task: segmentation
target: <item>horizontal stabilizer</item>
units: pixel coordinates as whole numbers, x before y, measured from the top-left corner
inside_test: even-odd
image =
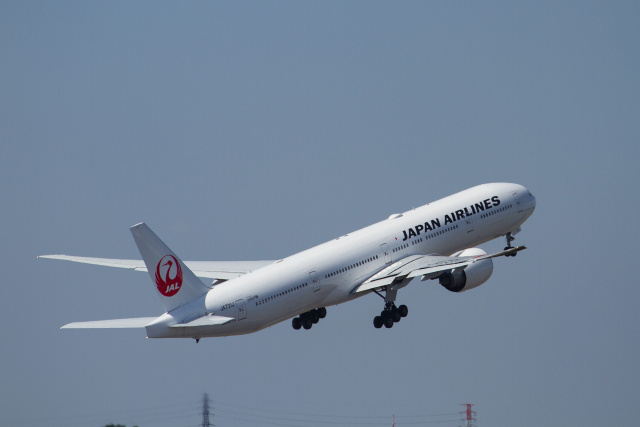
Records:
[[[41,255],[36,258],[41,258],[61,260],[97,265],[120,268],[130,269],[140,271],[147,271],[145,264],[142,260],[120,259],[101,258],[74,256],[59,254],[53,255]]]
[[[143,328],[157,319],[157,317],[142,317],[140,318],[136,318],[116,319],[95,321],[79,322],[70,323],[61,327],[61,329],[94,329],[139,328]]]
[[[187,327],[211,326],[216,325],[223,325],[237,319],[229,317],[222,316],[210,315],[206,315],[190,322],[182,324],[175,324],[171,326],[172,328]]]
[[[260,261],[185,261],[184,264],[198,277],[222,280],[228,280],[239,277],[246,274],[273,263],[275,261],[269,260],[262,260]],[[143,260],[101,258],[56,254],[54,255],[40,255],[39,258],[62,260],[95,265],[128,269],[136,271],[148,272]]]

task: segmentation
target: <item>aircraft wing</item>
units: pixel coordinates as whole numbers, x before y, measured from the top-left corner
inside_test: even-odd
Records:
[[[410,255],[392,264],[371,277],[353,290],[352,293],[357,293],[379,288],[407,279],[411,279],[422,275],[424,280],[435,278],[445,271],[466,266],[482,260],[502,256],[513,254],[527,248],[524,246],[518,246],[497,253],[475,256],[458,257],[434,255]]]
[[[196,276],[206,278],[221,280],[227,280],[235,278],[251,272],[270,264],[275,261],[264,260],[262,261],[185,261],[184,264],[191,269]],[[37,258],[56,259],[89,264],[128,269],[147,272],[147,268],[142,260],[98,258],[64,255],[42,255]]]

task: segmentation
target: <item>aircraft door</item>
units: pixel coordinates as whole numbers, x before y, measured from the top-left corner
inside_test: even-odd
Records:
[[[390,264],[392,260],[391,259],[391,254],[387,243],[383,243],[382,245],[381,243],[381,248],[384,255],[385,264]]]
[[[239,321],[247,318],[246,306],[245,303],[243,299],[237,299],[235,303],[238,309],[237,316],[237,318]]]
[[[316,292],[320,290],[320,284],[317,273],[314,271],[313,271],[309,273],[309,279],[313,287],[313,291]]]
[[[465,218],[467,229],[467,233],[473,232],[474,230],[474,229],[473,219],[469,217],[466,218]]]

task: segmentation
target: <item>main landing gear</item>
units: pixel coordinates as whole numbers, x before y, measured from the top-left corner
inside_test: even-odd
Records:
[[[375,290],[373,292],[385,300],[385,307],[379,316],[374,317],[373,323],[375,328],[379,329],[383,326],[390,329],[396,323],[408,315],[408,309],[406,305],[402,305],[396,307],[395,302],[398,290],[402,284],[402,280],[401,282],[385,286],[381,290],[385,292],[384,297],[379,291]]]
[[[301,329],[301,327],[308,330],[321,319],[325,318],[327,313],[326,308],[322,307],[320,308],[314,309],[307,312],[303,313],[298,317],[292,318],[292,325],[295,330]]]
[[[374,317],[373,323],[375,328],[382,328],[383,324],[387,328],[391,328],[396,323],[408,315],[408,307],[405,305],[401,305],[397,308],[394,302],[386,302],[384,309],[379,316]]]
[[[504,249],[505,250],[511,249],[513,248],[511,244],[511,242],[515,240],[515,237],[513,237],[510,231],[509,233],[507,233],[505,237],[506,237],[507,245]],[[513,252],[513,253],[505,255],[506,256],[510,256],[515,257],[517,254],[517,252]]]

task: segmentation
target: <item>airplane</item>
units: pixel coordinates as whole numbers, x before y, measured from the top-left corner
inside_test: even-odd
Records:
[[[165,312],[159,316],[69,323],[61,328],[146,328],[147,338],[194,338],[198,343],[201,338],[251,334],[291,318],[293,329],[309,329],[327,314],[326,307],[333,306],[370,294],[378,295],[384,302],[384,309],[372,319],[375,328],[390,328],[409,314],[407,306],[395,304],[398,291],[416,279],[421,281],[436,280],[450,292],[463,292],[479,286],[489,279],[493,271],[493,258],[515,256],[527,247],[511,245],[522,224],[530,217],[536,207],[536,200],[529,190],[519,184],[505,183],[490,183],[476,186],[412,210],[394,214],[382,221],[282,259],[270,261],[183,261],[143,222],[129,228],[143,260],[111,259],[61,255],[46,255],[38,257],[122,268],[148,272]],[[504,236],[507,244],[503,251],[489,254],[476,246]]]

